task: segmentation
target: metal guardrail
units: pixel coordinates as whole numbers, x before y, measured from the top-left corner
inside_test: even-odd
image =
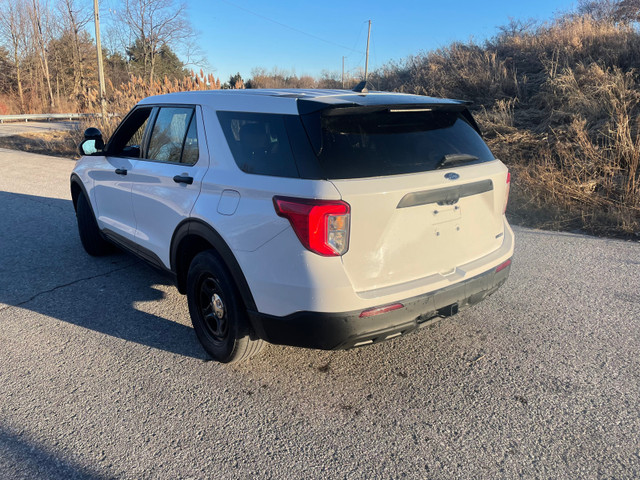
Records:
[[[64,114],[31,114],[9,115],[0,115],[0,123],[11,122],[17,122],[22,121],[26,122],[33,121],[62,120],[76,120],[84,118],[92,118],[96,117],[99,118],[102,114],[84,113],[68,113]]]

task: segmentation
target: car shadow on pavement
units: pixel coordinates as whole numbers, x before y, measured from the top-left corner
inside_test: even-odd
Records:
[[[167,295],[173,296],[170,278],[146,265],[132,255],[121,253],[99,258],[87,256],[79,241],[73,206],[70,200],[4,192],[0,193],[0,315],[11,317],[10,307],[18,307],[111,336],[180,355],[201,359],[208,358],[198,342],[186,312],[186,303],[180,295],[181,305],[163,298]],[[154,305],[159,300],[166,303]],[[153,314],[161,310],[162,315]]]
[[[65,459],[63,454],[51,451],[34,441],[12,432],[0,424],[0,477],[5,478],[40,478],[65,480],[70,479],[81,479],[94,480],[110,478],[107,476],[93,471],[87,467],[77,464],[73,460]]]

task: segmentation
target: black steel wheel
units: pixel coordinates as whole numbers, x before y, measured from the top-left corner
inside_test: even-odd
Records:
[[[207,352],[216,360],[223,363],[230,363],[246,359],[258,353],[265,343],[261,340],[252,337],[246,311],[232,278],[214,251],[204,251],[195,256],[189,268],[187,279],[187,295],[190,314],[197,337]]]
[[[205,330],[205,332],[212,342],[221,343],[225,342],[228,337],[229,327],[227,315],[222,295],[222,291],[217,279],[210,275],[201,277],[198,286],[198,314],[202,317]]]

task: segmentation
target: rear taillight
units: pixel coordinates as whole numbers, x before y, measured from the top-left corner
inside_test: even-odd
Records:
[[[347,252],[349,243],[350,211],[350,205],[343,201],[334,201],[281,197],[275,196],[273,200],[276,212],[279,216],[288,219],[294,231],[302,244],[312,252],[325,256],[340,256]]]
[[[397,304],[392,304],[380,307],[371,308],[366,310],[362,311],[359,316],[361,318],[366,318],[386,313],[403,308],[404,308],[404,305],[400,303],[395,303]]]
[[[508,201],[510,190],[510,186],[511,176],[510,172],[507,173],[506,182],[506,190],[504,202],[503,214],[507,213],[506,212]]]
[[[509,259],[507,260],[496,267],[495,272],[497,273],[503,270],[511,265],[511,259]]]

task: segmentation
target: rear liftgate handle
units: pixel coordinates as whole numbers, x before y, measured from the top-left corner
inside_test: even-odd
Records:
[[[179,183],[183,183],[189,185],[193,184],[193,177],[188,176],[184,175],[177,175],[173,177],[174,182]]]

